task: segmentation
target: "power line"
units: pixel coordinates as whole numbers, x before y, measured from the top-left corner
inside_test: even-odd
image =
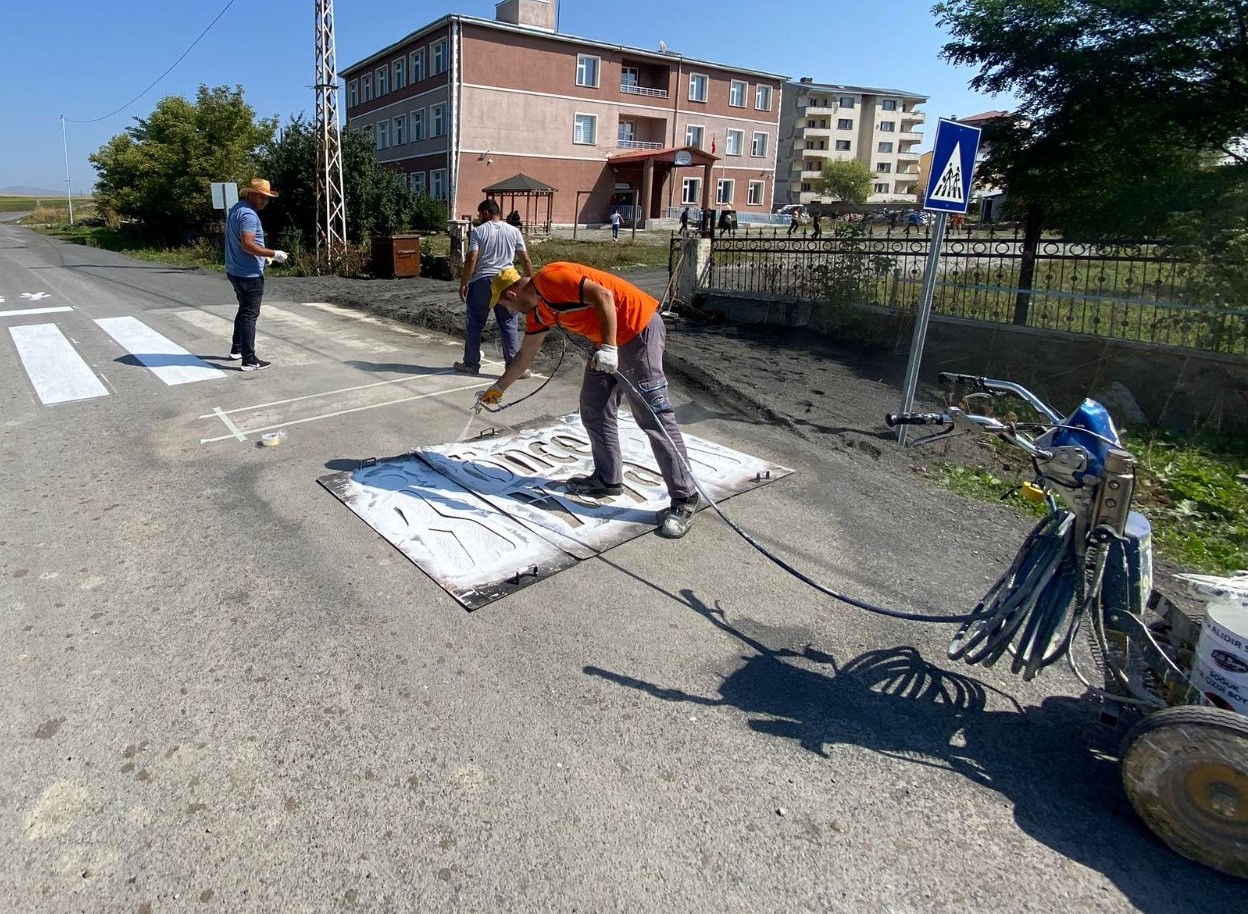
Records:
[[[229,0],[217,15],[173,64],[137,95],[115,110],[94,119],[84,120],[67,119],[70,123],[81,124],[95,123],[111,117],[123,111],[144,96],[171,72],[196,46],[228,10],[236,0]]]

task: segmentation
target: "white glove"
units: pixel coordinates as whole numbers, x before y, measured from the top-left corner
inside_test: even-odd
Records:
[[[589,362],[589,367],[593,370],[610,374],[615,374],[618,370],[619,364],[617,347],[613,345],[603,345],[595,351]]]
[[[272,259],[276,264],[282,264],[286,262],[289,257],[288,253],[281,250],[276,250]]]

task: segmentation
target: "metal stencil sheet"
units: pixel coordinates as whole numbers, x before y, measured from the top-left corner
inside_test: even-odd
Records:
[[[354,471],[327,475],[317,481],[468,609],[476,609],[577,563],[575,558],[524,525],[486,503],[412,455],[382,460]]]
[[[646,435],[626,413],[619,416],[619,433],[625,465],[623,496],[597,501],[568,494],[564,483],[568,477],[593,473],[588,437],[576,413],[537,427],[505,436],[420,448],[416,453],[432,467],[579,558],[589,557],[654,529],[658,512],[666,508],[670,501]],[[684,437],[692,469],[704,491],[716,501],[752,489],[793,471],[686,433]]]

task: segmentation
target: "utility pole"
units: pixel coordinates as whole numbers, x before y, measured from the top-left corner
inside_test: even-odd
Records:
[[[330,261],[346,246],[346,224],[340,130],[338,108],[338,79],[333,28],[333,0],[315,0],[316,14],[316,75],[315,82],[316,160],[317,262],[321,263],[322,255]]]
[[[66,120],[63,114],[59,116],[62,124],[63,141],[66,175],[66,186],[68,210],[68,219],[70,225],[74,225],[72,197],[72,187],[70,177],[67,142]]]

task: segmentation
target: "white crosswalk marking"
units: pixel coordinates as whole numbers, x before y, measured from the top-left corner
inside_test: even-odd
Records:
[[[28,316],[52,313],[70,312],[74,308],[67,306],[54,307],[25,309],[0,311],[0,317]],[[0,303],[3,303],[4,299],[0,297]]]
[[[258,332],[256,340],[256,349],[259,356],[285,368],[300,365],[311,364],[315,359],[314,355],[299,347]],[[204,333],[215,338],[217,347],[223,351],[229,346],[233,331],[233,320],[203,311],[178,311],[172,315]]]
[[[59,403],[110,395],[108,391],[68,340],[54,324],[37,324],[9,328],[20,358],[40,400],[45,404]]]
[[[195,356],[133,317],[96,319],[97,324],[138,361],[149,369],[169,386],[226,377],[223,372]]]

